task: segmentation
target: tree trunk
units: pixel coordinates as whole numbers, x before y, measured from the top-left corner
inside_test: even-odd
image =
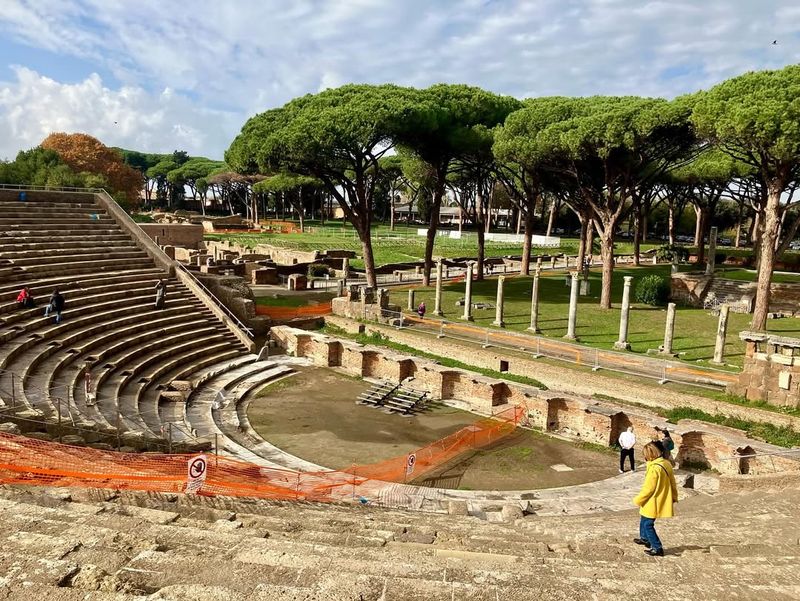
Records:
[[[697,264],[702,265],[705,260],[705,235],[707,212],[705,208],[694,207],[696,218],[695,245],[697,249]]]
[[[634,223],[633,244],[633,266],[640,266],[640,261],[639,257],[640,253],[642,236],[642,228],[643,216],[640,202],[637,206],[633,216]]]
[[[482,214],[486,214],[484,227],[485,233],[490,233],[492,224],[492,210],[491,203],[492,197],[490,193],[486,199],[486,211]]]
[[[551,201],[548,220],[545,236],[550,237],[553,229],[556,211],[556,200],[554,197]]]
[[[600,306],[603,309],[611,309],[611,297],[613,270],[614,266],[613,255],[613,248],[615,223],[605,223],[602,233],[600,231],[601,247],[602,269],[602,280]]]
[[[587,216],[586,219],[587,223],[586,236],[586,247],[585,251],[587,255],[591,258],[593,257],[593,245],[595,230],[591,216]]]
[[[587,220],[579,215],[579,219],[581,227],[579,242],[578,253],[576,261],[576,269],[580,271],[583,267],[586,256],[586,242],[588,235],[587,228],[592,226]]]
[[[445,191],[445,185],[446,171],[438,170],[432,198],[432,205],[430,209],[429,223],[426,235],[426,241],[423,274],[423,286],[430,286],[430,277],[433,266],[433,252],[436,235],[438,229],[441,201]]]
[[[365,272],[368,286],[374,289],[377,289],[377,283],[375,271],[375,263],[372,245],[371,237],[368,230],[365,236],[360,230],[359,235],[362,246],[363,257],[365,268]]]
[[[486,207],[487,210],[484,209],[484,197],[481,191],[481,186],[478,182],[475,200],[475,212],[477,235],[477,264],[476,268],[477,272],[476,279],[480,281],[484,280],[485,238],[485,234],[490,218],[486,218],[490,208]]]
[[[675,211],[674,202],[670,201],[668,205],[668,241],[670,246],[675,246]]]
[[[529,275],[530,271],[530,264],[531,244],[534,221],[534,216],[529,212],[525,212],[524,225],[525,226],[523,243],[521,267],[521,275]]]
[[[395,197],[393,193],[391,193],[390,200],[390,231],[395,231]]]
[[[764,224],[759,241],[759,261],[757,287],[751,329],[757,331],[765,331],[771,295],[770,285],[775,259],[775,245],[778,235],[780,223],[780,198],[783,187],[773,182],[768,185],[767,200],[763,220]]]

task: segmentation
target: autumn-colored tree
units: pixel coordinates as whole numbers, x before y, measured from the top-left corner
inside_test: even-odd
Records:
[[[89,173],[101,176],[106,180],[113,192],[122,193],[130,204],[136,204],[139,199],[139,193],[142,187],[141,174],[131,167],[124,163],[122,155],[114,149],[106,146],[94,137],[81,133],[70,134],[64,133],[53,133],[43,140],[40,147],[55,151],[72,170],[78,173]]]

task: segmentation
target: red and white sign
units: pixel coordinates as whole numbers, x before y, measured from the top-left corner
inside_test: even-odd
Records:
[[[406,475],[410,475],[413,473],[416,462],[416,453],[411,453],[407,456],[406,467]]]
[[[187,468],[187,479],[186,494],[196,494],[202,487],[206,479],[207,469],[207,457],[204,455],[198,455],[189,460]]]

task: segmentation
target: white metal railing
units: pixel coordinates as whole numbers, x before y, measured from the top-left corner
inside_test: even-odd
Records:
[[[759,461],[769,458],[773,473],[786,470],[780,470],[776,467],[774,458],[785,459],[789,459],[795,461],[800,461],[800,448],[794,448],[778,451],[769,451],[746,454],[741,454],[735,453],[733,456],[717,458],[720,462],[737,461],[736,467],[739,474],[743,474],[742,467],[742,460],[748,460],[753,459]]]

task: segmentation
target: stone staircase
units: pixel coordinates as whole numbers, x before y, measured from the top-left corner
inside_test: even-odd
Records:
[[[234,601],[310,601],[485,600],[582,599],[607,600],[653,597],[669,600],[752,599],[787,600],[800,597],[800,575],[795,567],[800,556],[800,507],[793,499],[797,491],[760,491],[696,497],[680,501],[677,518],[657,523],[667,556],[650,559],[630,540],[637,534],[636,510],[590,516],[525,517],[504,524],[486,523],[471,517],[390,510],[372,506],[261,502],[167,494],[119,492],[89,489],[0,488],[0,493],[0,528],[3,540],[0,555],[0,596],[5,599],[111,600]]]
[[[714,277],[706,290],[703,300],[703,306],[716,311],[722,304],[728,304],[731,312],[742,313],[748,313],[752,312],[756,286],[755,283],[742,281],[730,280]]]
[[[91,194],[35,193],[27,201],[9,200],[5,194],[0,201],[0,410],[3,420],[15,421],[24,432],[48,430],[50,435],[72,434],[71,442],[104,445],[116,443],[142,450],[166,450],[172,439],[188,448],[207,448],[209,443],[195,438],[185,415],[185,399],[206,373],[217,373],[256,359],[223,322],[179,279],[170,276]],[[42,314],[49,295],[57,287],[67,299],[61,324]],[[19,309],[14,299],[23,286],[29,286],[38,303],[35,308]],[[154,284],[163,277],[169,282],[165,308],[154,309]],[[91,375],[89,387],[95,398],[87,398],[85,383],[87,370]]]

